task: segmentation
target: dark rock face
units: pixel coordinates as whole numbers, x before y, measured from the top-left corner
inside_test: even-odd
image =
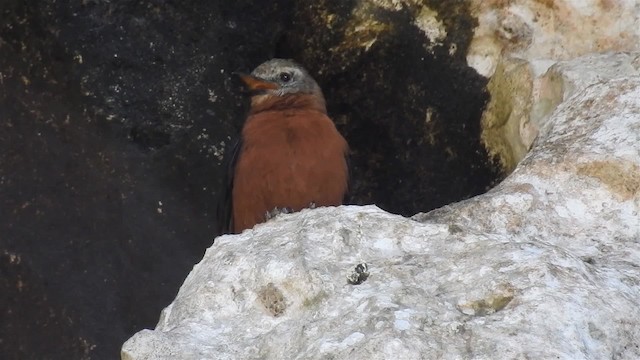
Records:
[[[262,33],[263,27],[275,29],[281,21],[276,4],[248,18],[242,15],[251,5],[245,2],[190,2],[82,1],[66,4],[52,1],[26,2],[18,1],[1,5],[0,30],[0,200],[0,248],[4,253],[0,267],[8,277],[2,284],[2,325],[0,332],[0,359],[46,358],[115,358],[123,341],[140,328],[155,326],[160,310],[171,301],[189,270],[213,240],[216,191],[221,180],[219,166],[223,147],[241,124],[242,100],[227,74],[238,67],[249,68],[269,55],[270,35]],[[5,260],[9,257],[19,257],[20,264]]]
[[[409,12],[381,13],[382,19],[396,25],[367,51],[342,52],[340,56],[320,56],[347,28],[354,2],[150,1],[146,2],[85,0],[68,2],[7,0],[0,4],[0,280],[0,359],[46,358],[116,358],[122,342],[137,330],[154,326],[161,309],[171,301],[185,276],[214,239],[216,198],[224,170],[221,166],[224,151],[241,126],[244,102],[229,72],[248,69],[273,56],[293,56],[308,67],[324,88],[331,113],[353,147],[354,203],[376,203],[389,210],[407,215],[481,192],[496,176],[478,142],[479,116],[485,100],[484,81],[464,66],[463,56],[450,57],[440,50],[435,55],[425,50],[421,35],[408,19]],[[344,25],[329,32],[305,28],[305,19],[316,19],[319,10],[330,9]],[[464,54],[465,42],[457,40],[458,54]],[[426,108],[433,109],[432,122],[426,122]],[[438,140],[432,143],[425,140],[429,134]]]

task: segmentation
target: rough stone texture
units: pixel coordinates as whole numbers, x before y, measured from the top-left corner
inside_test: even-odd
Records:
[[[482,139],[493,156],[499,158],[506,171],[511,171],[524,156],[533,143],[541,126],[545,123],[558,104],[572,96],[577,89],[582,89],[588,84],[640,75],[640,52],[612,53],[590,54],[568,61],[560,61],[550,67],[546,73],[534,79],[529,62],[525,60],[506,57],[502,59],[488,85],[492,97],[482,118]]]
[[[481,74],[491,78],[489,89],[491,100],[487,110],[483,115],[483,142],[491,155],[499,159],[506,172],[510,172],[523,157],[536,136],[541,118],[547,117],[559,102],[554,98],[549,103],[549,98],[561,93],[557,92],[542,94],[543,98],[538,100],[539,92],[547,90],[543,75],[554,63],[594,53],[612,51],[636,51],[640,49],[640,29],[637,25],[640,20],[640,8],[636,1],[622,0],[592,1],[559,0],[551,1],[528,0],[472,0],[470,6],[471,12],[477,19],[478,23],[466,55],[467,62]],[[601,69],[594,68],[596,75]]]
[[[468,63],[481,74],[491,77],[502,57],[514,57],[528,60],[532,64],[534,75],[538,76],[556,61],[565,60],[595,52],[639,50],[640,40],[640,29],[637,25],[640,18],[640,8],[635,0],[584,1],[580,0],[472,0],[472,13],[479,19],[467,57]]]
[[[533,90],[534,94],[532,101],[533,105],[530,121],[536,129],[544,125],[558,104],[572,96],[578,91],[591,84],[636,76],[640,76],[640,52],[590,54],[568,61],[561,61],[550,67],[546,73],[536,79]],[[533,143],[532,138],[527,144]]]
[[[174,302],[164,310],[155,330],[143,330],[123,344],[122,359],[232,359],[285,358],[308,359],[345,358],[353,359],[490,358],[636,359],[640,357],[640,281],[640,77],[605,81],[578,90],[559,106],[543,127],[530,153],[504,182],[488,193],[409,219],[386,213],[374,207],[348,207],[316,209],[283,216],[240,235],[220,237],[184,282]],[[363,272],[370,275],[358,285],[350,285],[346,279],[362,278]]]

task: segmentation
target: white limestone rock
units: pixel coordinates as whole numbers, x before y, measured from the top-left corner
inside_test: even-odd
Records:
[[[640,7],[636,0],[609,0],[603,1],[565,0],[542,1],[538,0],[471,0],[471,6],[479,24],[474,31],[474,36],[466,57],[468,64],[484,76],[491,77],[502,57],[512,57],[526,60],[530,62],[535,76],[541,75],[556,61],[567,60],[595,52],[640,50],[640,27],[637,23],[640,19]]]
[[[550,67],[546,73],[533,81],[532,110],[530,116],[530,121],[537,130],[549,117],[557,105],[566,100],[577,92],[592,84],[617,79],[622,79],[636,76],[640,76],[640,52],[621,52],[617,53],[610,52],[585,55],[569,61],[561,61]]]
[[[122,346],[122,359],[546,359],[640,359],[640,138],[640,77],[610,80],[579,89],[562,104],[542,127],[530,153],[509,177],[489,193],[409,219],[387,213],[373,206],[322,208],[279,217],[240,235],[220,237],[188,276],[174,302],[164,310],[156,329],[138,332]]]
[[[534,79],[529,64],[526,60],[504,57],[499,64],[495,73],[488,83],[488,89],[491,94],[491,98],[483,114],[482,121],[482,140],[491,155],[499,159],[504,169],[508,172],[512,171],[531,147],[540,129],[560,103],[566,100],[577,92],[592,84],[636,76],[640,76],[640,52],[608,53],[590,54],[567,61],[561,61],[551,66],[545,74]]]

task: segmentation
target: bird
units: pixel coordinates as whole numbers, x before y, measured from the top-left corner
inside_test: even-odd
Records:
[[[220,203],[218,221],[221,226],[220,233],[239,233],[267,220],[281,212],[295,212],[307,208],[341,205],[345,201],[349,187],[348,144],[327,114],[325,98],[320,87],[304,67],[292,60],[275,58],[258,65],[250,74],[236,73],[244,84],[250,97],[250,107],[239,137],[227,161],[227,178]]]

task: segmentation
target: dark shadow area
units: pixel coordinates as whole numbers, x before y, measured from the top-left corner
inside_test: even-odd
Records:
[[[352,202],[356,204],[375,204],[388,211],[407,216],[426,211],[485,192],[501,177],[501,171],[489,157],[480,140],[480,117],[489,98],[485,88],[488,81],[466,65],[465,54],[471,39],[475,21],[464,4],[432,1],[432,7],[445,15],[442,20],[451,35],[439,44],[430,44],[425,35],[414,23],[417,9],[406,8],[401,11],[374,9],[361,19],[344,8],[357,3],[334,0],[317,1],[311,9],[299,6],[290,30],[278,42],[278,56],[299,59],[315,74],[326,96],[330,114],[350,144],[352,151]],[[369,45],[367,34],[350,35],[349,30],[356,23],[385,29],[373,37],[376,41]],[[315,31],[326,26],[330,14],[332,32]]]
[[[243,100],[228,75],[238,67],[247,68],[261,60],[273,45],[272,35],[263,31],[265,27],[277,31],[285,16],[279,7],[285,2],[264,6],[258,13],[249,2],[93,1],[64,2],[46,1],[15,1],[0,4],[0,214],[0,266],[3,276],[0,291],[0,359],[117,359],[121,344],[136,331],[154,326],[162,309],[171,302],[188,272],[213,242],[215,202],[221,178],[219,166],[227,139],[240,127]]]

